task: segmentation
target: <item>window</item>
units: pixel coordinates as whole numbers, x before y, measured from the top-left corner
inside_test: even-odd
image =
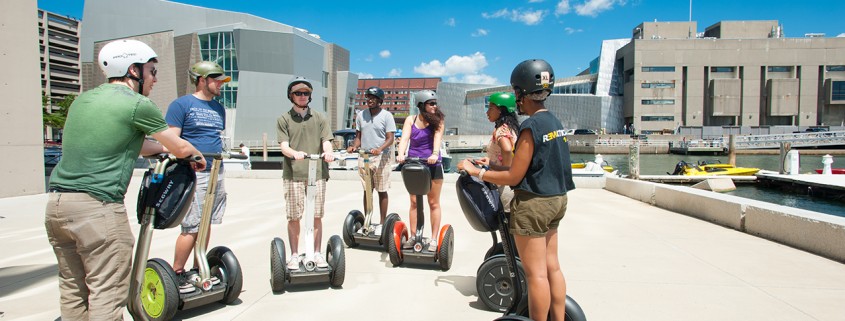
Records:
[[[731,72],[731,73],[735,71],[735,67],[711,67],[711,72],[715,73],[724,72]]]
[[[642,106],[643,105],[674,105],[676,100],[672,99],[645,99],[641,101]]]
[[[832,71],[845,71],[845,65],[829,65],[831,66],[826,66],[826,70],[829,72]]]
[[[674,121],[674,116],[641,116],[641,121]]]
[[[667,82],[653,82],[651,83],[643,83],[641,84],[641,88],[675,88],[675,83]]]
[[[651,67],[642,67],[642,72],[674,72],[676,67],[672,66],[653,66]]]
[[[831,96],[831,100],[834,101],[845,101],[845,81],[832,81]]]
[[[768,72],[790,72],[792,71],[792,67],[790,66],[768,66],[767,69]]]

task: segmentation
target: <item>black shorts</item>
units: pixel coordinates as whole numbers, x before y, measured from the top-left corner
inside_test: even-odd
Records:
[[[434,165],[428,165],[431,175],[431,179],[434,180],[443,179],[444,177],[444,173],[442,164],[436,164]]]

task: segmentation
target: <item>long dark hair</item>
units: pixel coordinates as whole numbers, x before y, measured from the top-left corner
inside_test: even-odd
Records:
[[[429,126],[433,126],[432,128],[435,132],[439,128],[441,123],[445,120],[445,116],[442,112],[438,106],[434,113],[430,113],[426,112],[425,107],[425,102],[421,103],[418,103],[417,106],[420,112],[420,116],[422,116],[425,122],[427,122]]]
[[[502,125],[506,124],[509,128],[515,132],[519,133],[519,124],[515,114],[508,111],[506,107],[502,107],[497,105],[495,106],[500,110],[500,114],[499,118],[495,122],[495,128],[497,129],[501,127]]]

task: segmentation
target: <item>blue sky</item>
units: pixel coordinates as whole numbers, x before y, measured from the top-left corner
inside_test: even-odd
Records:
[[[512,68],[520,61],[531,58],[541,58],[550,62],[559,78],[574,75],[588,67],[589,62],[599,55],[601,39],[630,38],[632,29],[644,21],[688,21],[690,13],[690,0],[553,0],[487,1],[434,0],[422,1],[302,1],[180,0],[175,2],[251,14],[305,29],[349,50],[351,70],[365,78],[414,77],[441,77],[446,81],[473,83],[508,84]],[[773,0],[697,0],[692,2],[692,19],[698,22],[698,32],[721,20],[779,20],[787,37],[803,37],[805,33],[825,33],[828,38],[845,33],[842,15],[845,10],[845,1],[836,0],[789,1]],[[82,19],[84,33],[83,0],[38,0],[38,8]]]

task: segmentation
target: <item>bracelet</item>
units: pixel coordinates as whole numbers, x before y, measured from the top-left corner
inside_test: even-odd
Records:
[[[440,153],[439,150],[434,150],[431,155],[432,156],[438,156],[438,158]]]
[[[478,176],[478,178],[483,181],[483,175],[484,175],[486,171],[487,170],[483,168],[479,171]]]

